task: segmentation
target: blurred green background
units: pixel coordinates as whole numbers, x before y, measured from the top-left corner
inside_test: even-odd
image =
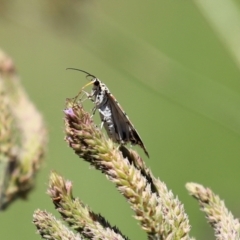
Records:
[[[132,216],[133,214],[124,198],[118,193],[113,185],[101,174],[77,157],[64,141],[63,109],[66,98],[75,96],[79,90],[87,81],[84,74],[72,71],[64,71],[68,67],[74,67],[86,70],[100,78],[107,85],[126,111],[140,134],[150,154],[150,159],[145,158],[142,149],[135,147],[144,158],[155,175],[160,177],[174,193],[183,202],[192,226],[191,235],[199,239],[214,239],[212,230],[207,224],[204,215],[200,212],[197,202],[189,196],[185,188],[186,182],[194,181],[209,187],[222,198],[237,218],[240,214],[239,204],[240,192],[235,190],[239,188],[240,147],[240,4],[238,0],[152,1],[52,0],[0,1],[0,47],[10,55],[14,60],[23,84],[32,100],[44,116],[49,130],[49,146],[46,161],[38,176],[36,189],[31,193],[27,201],[17,200],[4,212],[0,213],[0,230],[2,239],[40,239],[32,222],[33,211],[38,208],[47,210],[59,217],[46,193],[49,172],[53,169],[74,183],[74,195],[78,196],[96,212],[100,213],[132,239],[144,240],[146,236]],[[87,109],[91,110],[92,104],[88,103]]]

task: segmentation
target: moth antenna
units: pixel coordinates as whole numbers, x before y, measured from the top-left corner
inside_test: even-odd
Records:
[[[95,78],[97,77],[91,74],[86,71],[80,69],[74,68],[66,68],[66,70],[74,70],[82,72],[88,75],[87,76],[87,77],[90,76],[94,78]]]

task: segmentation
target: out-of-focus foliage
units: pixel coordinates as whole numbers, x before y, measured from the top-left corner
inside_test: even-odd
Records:
[[[238,188],[240,148],[240,111],[239,34],[239,24],[240,7],[236,1],[219,0],[207,1],[157,1],[150,3],[146,1],[54,1],[41,0],[29,1],[2,1],[0,3],[1,8],[0,23],[0,46],[14,58],[22,77],[25,86],[30,96],[44,114],[50,131],[49,155],[45,168],[38,180],[38,187],[27,203],[18,201],[5,213],[0,215],[1,235],[10,240],[20,236],[25,239],[39,239],[34,234],[34,228],[31,224],[33,211],[37,208],[53,210],[48,197],[43,194],[46,190],[47,177],[50,169],[55,169],[73,181],[78,195],[96,211],[100,212],[119,227],[124,232],[128,232],[131,239],[146,239],[132,218],[125,219],[131,212],[124,200],[120,200],[112,186],[100,175],[95,176],[96,173],[74,156],[63,141],[63,112],[65,97],[73,97],[86,82],[85,76],[79,73],[64,71],[68,67],[75,67],[86,70],[95,75],[105,82],[129,116],[142,137],[151,157],[147,162],[155,175],[161,177],[184,204],[192,225],[191,236],[201,239],[210,239],[213,234],[207,225],[196,204],[188,195],[184,187],[186,182],[194,181],[210,187],[224,199],[232,212],[237,218],[240,193],[233,190]],[[127,214],[117,216],[114,211],[116,205]],[[15,231],[7,231],[9,224],[16,225]],[[86,109],[92,109],[92,104],[85,101]],[[96,188],[94,195],[89,190],[89,185]]]
[[[18,198],[26,198],[30,190],[34,187],[36,174],[45,156],[47,139],[46,128],[42,116],[28,97],[22,86],[18,75],[15,70],[16,68],[11,58],[0,49],[0,107],[1,111],[0,120],[0,210],[6,209],[9,204],[14,200]]]

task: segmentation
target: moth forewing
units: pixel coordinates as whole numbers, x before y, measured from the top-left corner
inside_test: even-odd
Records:
[[[116,132],[119,136],[120,143],[125,143],[129,142],[134,145],[138,145],[144,150],[145,154],[149,157],[149,155],[137,131],[131,122],[127,115],[123,110],[119,103],[118,103],[113,95],[110,92],[108,93],[109,97],[109,103],[111,107],[112,113],[113,122],[115,123],[115,128]]]
[[[114,125],[114,127],[116,134],[115,133],[118,143],[123,144],[128,142],[129,140],[129,130],[130,130],[128,125],[126,122],[126,117],[125,119],[121,111],[118,110],[118,106],[115,105],[113,100],[110,98],[109,99],[109,105],[111,109],[112,115],[112,121]]]

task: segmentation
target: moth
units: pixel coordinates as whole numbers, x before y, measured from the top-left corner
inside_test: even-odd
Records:
[[[70,69],[80,71],[87,74],[87,77],[91,77],[93,79],[88,83],[86,84],[75,98],[75,101],[83,91],[87,96],[87,97],[93,101],[95,105],[93,109],[93,115],[98,110],[102,122],[100,127],[104,126],[105,129],[109,137],[115,142],[121,144],[125,144],[129,142],[133,145],[138,145],[144,150],[145,154],[149,157],[149,155],[137,131],[133,125],[129,118],[120,105],[116,99],[111,93],[107,86],[96,77],[88,72],[79,69],[71,68],[67,68]],[[90,94],[82,90],[90,85],[93,85],[92,90]]]

